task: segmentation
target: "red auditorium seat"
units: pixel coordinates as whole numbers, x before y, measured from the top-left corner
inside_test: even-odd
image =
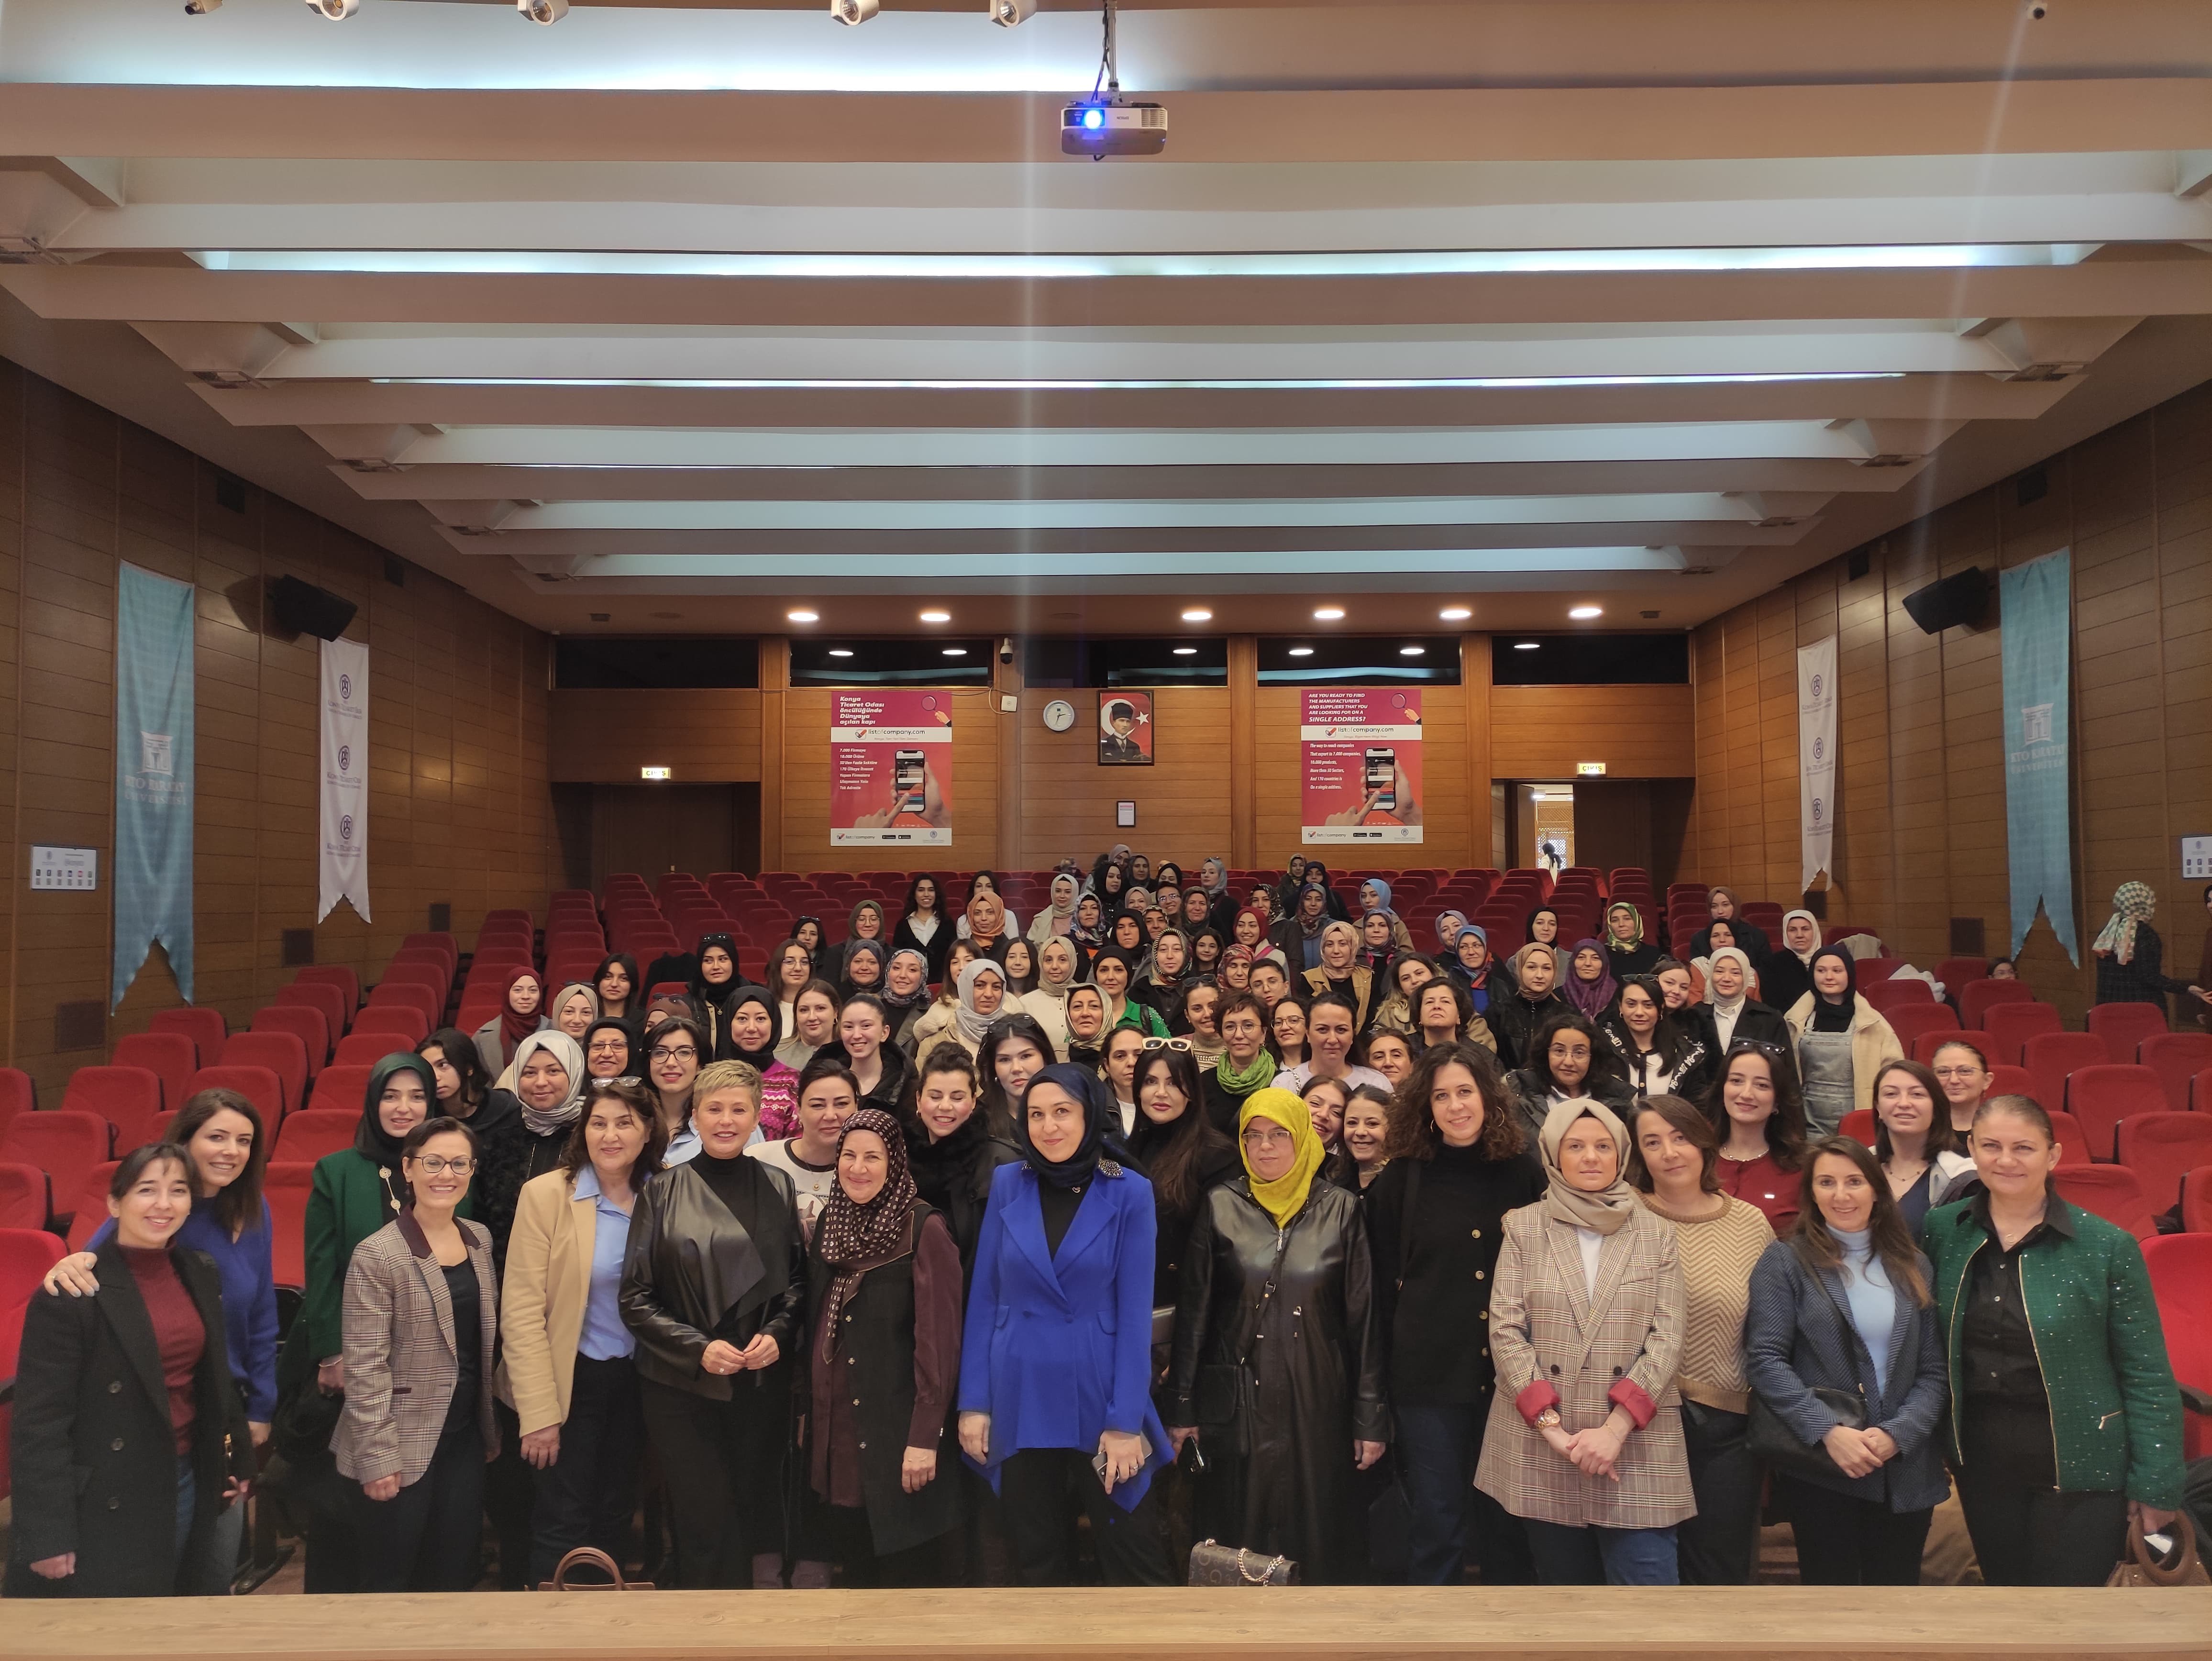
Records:
[[[66,1110],[21,1115],[0,1139],[0,1160],[32,1165],[48,1173],[55,1203],[61,1204],[82,1188],[87,1171],[113,1157],[114,1129],[105,1117],[82,1110]]]
[[[2142,1047],[2140,1061],[2158,1074],[2169,1106],[2179,1111],[2191,1109],[2191,1082],[2198,1074],[2212,1068],[2212,1032],[2161,1032],[2145,1039]]]
[[[1887,1016],[1896,1011],[1934,1005],[1934,994],[1926,982],[1909,977],[1903,980],[1886,978],[1869,983],[1860,982],[1862,992],[1872,1007]]]
[[[36,1108],[35,1087],[27,1073],[15,1068],[0,1068],[0,1135],[3,1135],[8,1127],[18,1115],[34,1111]]]
[[[1987,1012],[1998,1002],[2035,1001],[2033,989],[2019,980],[2002,980],[1985,977],[1967,982],[1959,991],[1959,1004],[1962,1025],[1970,1028],[1985,1028]]]
[[[2014,1001],[1993,1007],[1987,1011],[1984,1023],[1998,1053],[1991,1060],[2025,1066],[2024,1046],[2035,1037],[2062,1033],[2064,1030],[2057,1010],[2054,1006],[2030,1000]],[[2094,1060],[2106,1060],[2100,1039]]]
[[[208,1066],[216,1061],[228,1036],[227,1022],[220,1009],[204,1007],[188,1007],[156,1012],[149,1020],[150,1031],[180,1032],[194,1040],[198,1066]]]
[[[357,1031],[367,1014],[380,1008],[402,1007],[417,1011],[425,1024],[425,1031],[441,1018],[445,1002],[434,988],[418,982],[386,982],[380,983],[371,994],[368,1008],[355,1024]]]
[[[1987,974],[1987,960],[1980,958],[1949,958],[1938,962],[1933,971],[1937,980],[1944,986],[1946,997],[1955,1005],[1964,987],[1969,981],[1985,978]]]
[[[412,1050],[414,1046],[401,1032],[390,1031],[370,1031],[352,1032],[340,1041],[331,1068],[354,1066],[372,1067],[387,1055],[397,1051]]]
[[[349,1111],[358,1118],[362,1110],[373,1065],[351,1064],[342,1066],[335,1064],[325,1068],[315,1082],[308,1104],[310,1110],[331,1110]]]
[[[2062,1165],[2053,1174],[2052,1183],[2063,1198],[2130,1232],[2139,1240],[2148,1240],[2157,1234],[2154,1213],[2135,1172],[2118,1164],[2077,1166]]]
[[[285,1114],[283,1082],[278,1074],[265,1066],[221,1064],[200,1068],[188,1084],[191,1093],[210,1088],[229,1089],[241,1094],[254,1104],[263,1121],[264,1134],[270,1134],[281,1124]]]
[[[2033,1098],[2033,1080],[2024,1068],[1996,1062],[1990,1067],[1990,1083],[1985,1094],[1989,1097],[2005,1095],[2021,1095]],[[2039,1102],[2051,1112],[2060,1111]]]
[[[277,1286],[304,1289],[306,1274],[304,1251],[305,1214],[312,1186],[313,1163],[289,1160],[268,1164],[264,1172],[264,1196],[270,1212],[273,1280]]]
[[[50,1210],[49,1177],[43,1169],[24,1162],[11,1160],[0,1163],[0,1230],[44,1229]]]
[[[2190,1088],[2190,1104],[2191,1110],[2212,1113],[2212,1067],[2193,1075]]]
[[[356,1017],[349,1037],[374,1034],[387,1035],[404,1041],[393,1044],[392,1049],[410,1049],[426,1037],[432,1027],[422,1010],[404,1003],[367,1007]]]
[[[288,1113],[303,1104],[309,1076],[306,1044],[296,1033],[287,1031],[253,1031],[234,1034],[227,1041],[222,1057],[222,1065],[260,1067],[276,1074],[283,1087],[283,1112]]]
[[[1956,1013],[1947,1004],[1931,1001],[1902,1003],[1884,1012],[1885,1017],[1909,1055],[1914,1052],[1915,1041],[1923,1034],[1936,1033],[1940,1043],[1943,1037],[1958,1037],[1959,1030]]]
[[[362,1116],[359,1103],[349,1109],[307,1109],[287,1118],[272,1147],[272,1159],[311,1164],[329,1153],[350,1146]]]
[[[63,1110],[87,1112],[103,1119],[114,1129],[113,1151],[120,1153],[138,1147],[149,1139],[155,1118],[162,1111],[162,1087],[159,1075],[141,1066],[80,1067],[71,1074],[62,1101]]]
[[[2122,1120],[2167,1110],[2162,1089],[2154,1071],[2138,1065],[2117,1066],[2104,1062],[2071,1068],[2065,1080],[2067,1110],[2082,1123],[2092,1141],[2094,1157],[2101,1161],[2113,1159],[2118,1127]],[[2034,1041],[2038,1045],[2050,1043],[2047,1038]],[[2066,1037],[2096,1036],[2067,1034]]]
[[[1844,1138],[1855,1141],[1869,1148],[1875,1146],[1877,1125],[1876,1116],[1872,1109],[1855,1109],[1846,1114],[1839,1124],[1838,1134]]]
[[[2191,1232],[2147,1239],[2142,1244],[2146,1269],[2158,1305],[2168,1354],[2177,1382],[2212,1392],[2212,1233]],[[2212,1419],[2199,1414],[2184,1413],[2184,1460],[2195,1461],[2212,1454]]]
[[[276,1006],[303,1005],[314,1008],[324,1016],[330,1043],[333,1045],[347,1031],[347,1018],[350,1013],[340,988],[329,983],[296,981],[277,989],[272,1001]]]
[[[2088,1013],[2087,1030],[2106,1040],[2111,1061],[2116,1064],[2130,1064],[2139,1061],[2139,1047],[2145,1040],[2170,1030],[2163,1003],[2156,1004],[2128,1002],[2094,1006]]]
[[[327,1021],[320,1011],[307,1006],[267,1006],[255,1012],[250,1030],[253,1033],[289,1033],[301,1039],[302,1056],[309,1081],[319,1072],[331,1053],[331,1037]]]
[[[13,1378],[16,1373],[25,1312],[30,1297],[35,1294],[45,1275],[65,1252],[63,1240],[41,1228],[0,1230],[0,1378]],[[12,1406],[0,1402],[0,1499],[10,1493],[7,1451],[11,1431]]]
[[[333,986],[341,995],[343,1017],[349,1019],[360,1005],[360,981],[353,968],[341,964],[318,964],[303,967],[296,972],[295,984],[325,984]]]
[[[1994,1062],[1994,1043],[1987,1031],[1959,1030],[1955,1026],[1952,1028],[1924,1031],[1908,1040],[1900,1031],[1899,1037],[1912,1058],[1926,1064],[1931,1064],[1935,1052],[1945,1042],[1956,1039],[1970,1043],[1990,1062]]]
[[[183,1106],[185,1085],[198,1065],[196,1048],[190,1037],[177,1032],[149,1031],[129,1035],[117,1041],[112,1060],[116,1066],[140,1068],[155,1073],[161,1080],[165,1109],[173,1111]]]
[[[71,1251],[87,1250],[92,1236],[109,1216],[107,1207],[110,1189],[119,1160],[108,1160],[91,1167],[57,1214],[57,1220],[64,1213],[69,1218],[65,1238]]]
[[[2212,1234],[2212,1165],[2195,1167],[2185,1174],[2182,1183],[2181,1208],[2183,1228],[2189,1232]]]
[[[2163,1214],[2178,1203],[2183,1176],[2199,1166],[2212,1165],[2212,1116],[2161,1110],[2127,1116],[2119,1123],[2118,1139],[2118,1163],[2136,1172],[2154,1212]]]

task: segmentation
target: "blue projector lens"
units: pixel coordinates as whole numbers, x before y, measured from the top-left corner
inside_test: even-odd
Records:
[[[1086,130],[1097,131],[1103,126],[1103,114],[1102,110],[1093,107],[1085,110],[1082,119],[1082,124]]]

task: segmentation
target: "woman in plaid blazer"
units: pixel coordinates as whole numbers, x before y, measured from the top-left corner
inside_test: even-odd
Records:
[[[1598,1101],[1576,1097],[1552,1107],[1538,1141],[1549,1183],[1543,1200],[1508,1214],[1490,1304],[1489,1333],[1498,1379],[1475,1485],[1523,1521],[1541,1583],[1674,1585],[1677,1581],[1675,1524],[1696,1512],[1674,1384],[1686,1299],[1673,1225],[1647,1210],[1621,1176],[1629,1137],[1620,1118]]]
[[[417,1124],[404,1140],[400,1171],[410,1200],[397,1219],[358,1245],[346,1276],[343,1310],[344,1409],[332,1445],[338,1472],[359,1484],[356,1523],[361,1591],[466,1591],[479,1577],[484,1467],[498,1451],[490,1387],[498,1323],[490,1234],[482,1225],[455,1217],[478,1160],[476,1137],[460,1120],[441,1116]]]

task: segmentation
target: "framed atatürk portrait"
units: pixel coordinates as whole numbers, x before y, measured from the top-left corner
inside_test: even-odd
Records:
[[[1144,691],[1113,690],[1098,691],[1098,762],[1103,766],[1149,766],[1154,762],[1153,695]]]

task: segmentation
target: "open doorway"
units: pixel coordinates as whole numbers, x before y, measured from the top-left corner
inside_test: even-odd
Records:
[[[1554,875],[1577,862],[1576,786],[1571,782],[1505,781],[1506,862],[1514,868],[1548,868]]]

